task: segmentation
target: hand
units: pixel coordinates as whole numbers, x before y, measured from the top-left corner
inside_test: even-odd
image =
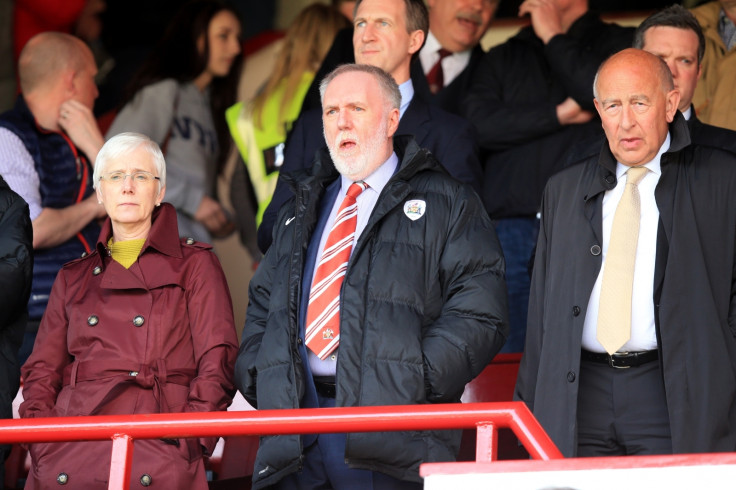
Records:
[[[101,133],[91,109],[78,101],[69,99],[61,104],[58,124],[70,138],[76,147],[82,150],[94,164],[97,154],[104,143],[104,138]]]
[[[556,107],[557,117],[561,125],[581,124],[589,122],[594,116],[592,112],[583,110],[577,102],[570,97],[569,97]]]
[[[104,207],[98,200],[97,194],[94,193],[89,196],[83,201],[93,210],[94,215],[94,219],[101,219],[107,217],[106,211]]]
[[[558,34],[564,33],[560,12],[555,3],[555,0],[526,0],[519,6],[519,17],[530,14],[532,26],[536,35],[542,40],[544,44],[547,44],[551,38]]]
[[[217,238],[229,235],[234,229],[234,224],[228,218],[221,205],[215,200],[207,196],[204,196],[197,211],[195,211],[194,218],[205,226],[212,235]]]

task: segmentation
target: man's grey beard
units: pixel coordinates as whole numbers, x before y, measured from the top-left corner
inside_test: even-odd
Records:
[[[349,157],[350,161],[338,155],[337,150],[337,141],[331,142],[328,146],[329,153],[335,166],[339,173],[347,178],[351,179],[355,176],[366,176],[365,171],[370,166],[382,143],[387,137],[387,119],[383,117],[380,125],[370,138],[364,142],[358,142],[362,153]],[[377,167],[384,162],[378,162]],[[339,141],[339,134],[337,139]]]

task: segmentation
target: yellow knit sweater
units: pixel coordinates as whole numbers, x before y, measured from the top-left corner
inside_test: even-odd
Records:
[[[116,242],[115,243],[111,237],[108,242],[108,247],[113,259],[122,265],[127,269],[137,260],[146,239],[139,239]]]

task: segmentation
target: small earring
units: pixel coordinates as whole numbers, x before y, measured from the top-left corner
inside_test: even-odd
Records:
[[[98,204],[100,204],[100,205],[104,203],[100,200],[98,200]]]
[[[158,207],[162,204],[159,202],[160,203],[156,203],[155,206]]]

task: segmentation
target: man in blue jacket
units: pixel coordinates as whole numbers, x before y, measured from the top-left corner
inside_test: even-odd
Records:
[[[92,52],[82,41],[68,34],[46,32],[31,38],[22,51],[17,65],[22,93],[18,97],[14,108],[0,115],[0,172],[10,187],[28,203],[33,227],[33,245],[35,252],[32,293],[28,305],[28,323],[21,353],[21,363],[29,355],[57,273],[63,264],[91,250],[98,237],[99,229],[95,219],[105,215],[104,208],[98,203],[92,187],[92,165],[104,141],[92,113],[94,101],[98,94],[94,79],[97,71]]]

